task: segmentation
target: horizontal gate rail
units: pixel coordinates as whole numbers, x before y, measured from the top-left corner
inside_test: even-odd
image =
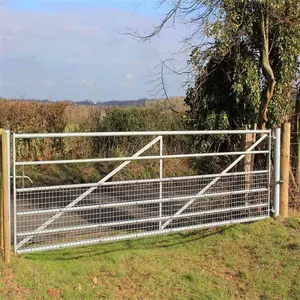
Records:
[[[214,174],[210,174],[190,176],[174,177],[151,179],[129,180],[125,181],[121,181],[103,182],[101,186],[109,186],[129,184],[142,183],[168,182],[173,182],[182,180],[193,179],[199,179],[219,177],[227,177],[239,175],[248,175],[263,174],[267,174],[269,170],[258,170],[260,171],[244,172],[234,172],[222,174],[223,173]],[[27,188],[16,188],[17,192],[23,192],[44,191],[64,189],[74,188],[87,187],[99,187],[100,185],[97,183],[85,183],[83,184],[61,185],[43,187]]]
[[[84,163],[107,162],[135,161],[146,160],[166,159],[185,158],[207,157],[224,156],[236,156],[250,154],[254,155],[257,154],[265,154],[270,153],[266,150],[262,150],[260,151],[251,151],[229,152],[203,153],[195,154],[170,155],[145,156],[135,157],[126,157],[104,158],[87,159],[67,160],[58,160],[38,161],[16,162],[15,165],[18,166],[26,166],[41,165],[64,164]]]
[[[66,227],[51,229],[40,231],[22,232],[16,235],[20,237],[31,235],[36,235],[62,232],[78,230],[90,229],[106,227],[112,227],[117,226],[137,224],[142,223],[153,222],[171,219],[185,218],[190,217],[206,215],[218,213],[223,212],[230,212],[255,208],[267,207],[269,204],[263,203],[264,204],[247,205],[238,207],[234,207],[204,211],[192,213],[188,213],[163,217],[156,217],[150,218],[140,219],[125,221],[121,221],[106,223],[82,226],[76,226]]]
[[[183,200],[187,200],[191,198],[196,199],[215,197],[229,196],[234,195],[248,194],[268,191],[268,188],[259,188],[261,189],[242,190],[227,192],[214,193],[208,194],[204,194],[193,196],[186,196],[178,197],[162,198],[150,200],[141,200],[124,202],[116,203],[111,203],[95,205],[72,207],[43,210],[31,211],[26,211],[17,213],[17,216],[21,216],[41,214],[45,214],[62,212],[81,211],[95,209],[107,208],[118,207],[122,207],[134,205],[151,204],[163,202],[178,201]],[[169,218],[171,217],[166,217]]]
[[[269,134],[271,130],[205,130],[203,131],[147,131],[125,132],[92,132],[70,133],[44,133],[24,134],[26,133],[19,134],[15,134],[15,138],[55,138],[84,137],[114,137],[137,136],[170,136],[183,135],[202,135],[233,134],[239,135],[242,134]]]
[[[30,248],[18,250],[18,253],[23,254],[46,250],[55,250],[64,248],[69,247],[84,246],[97,244],[107,242],[118,241],[135,238],[141,237],[145,237],[170,233],[174,233],[182,231],[201,229],[231,225],[244,223],[258,221],[268,218],[265,215],[260,217],[253,217],[234,220],[227,221],[213,222],[212,223],[195,225],[168,229],[158,230],[147,232],[136,233],[132,234],[128,234],[98,238],[73,242],[68,242],[42,246],[38,246],[34,248]]]

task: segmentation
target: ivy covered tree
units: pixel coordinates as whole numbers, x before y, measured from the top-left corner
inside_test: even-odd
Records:
[[[300,0],[178,0],[174,1],[160,0],[160,4],[170,4],[170,9],[157,27],[148,34],[132,33],[137,37],[146,40],[158,34],[169,21],[181,21],[189,25],[190,33],[185,40],[192,48],[191,55],[189,63],[196,69],[195,84],[188,88],[186,102],[191,106],[190,115],[193,125],[198,128],[217,128],[221,126],[231,128],[243,128],[253,126],[253,123],[258,123],[258,129],[265,129],[268,122],[277,123],[288,118],[291,107],[291,86],[299,67],[298,60],[300,53]]]
[[[216,57],[211,57],[208,63],[203,68],[199,69],[194,87],[189,87],[187,91],[186,102],[190,106],[189,117],[189,121],[194,129],[206,129],[210,130],[217,129],[237,129],[249,127],[251,126],[259,111],[259,100],[260,96],[259,75],[258,69],[253,62],[253,54],[249,52],[245,44],[241,43],[238,47],[235,46],[231,51],[220,60]],[[194,55],[199,55],[192,53],[192,58],[190,63],[193,63]]]

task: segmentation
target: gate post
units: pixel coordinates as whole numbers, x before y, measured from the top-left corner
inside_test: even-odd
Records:
[[[1,141],[1,156],[2,160],[1,165],[1,171],[2,175],[1,186],[2,195],[1,196],[2,204],[1,206],[3,219],[0,221],[3,225],[2,230],[3,237],[4,257],[6,263],[9,264],[10,262],[10,216],[9,218],[10,212],[10,208],[9,210],[10,204],[10,176],[9,172],[10,168],[10,162],[9,139],[9,132],[2,129],[0,129]]]
[[[280,169],[282,184],[280,188],[280,215],[284,217],[288,217],[288,213],[289,191],[289,182],[290,160],[290,134],[291,128],[290,123],[283,123],[282,126],[281,146]]]
[[[253,155],[249,154],[246,154],[244,162],[244,170],[243,170],[245,173],[245,188],[248,192],[251,188],[251,175],[252,167]],[[252,145],[253,141],[253,135],[248,133],[246,133],[244,137],[244,149],[246,152],[248,148]]]
[[[274,217],[277,217],[279,214],[280,204],[279,206],[280,200],[280,181],[281,183],[280,176],[280,155],[281,135],[281,129],[277,127],[274,131],[274,184],[273,195],[273,199]]]
[[[163,179],[163,160],[161,157],[160,162],[160,172],[159,170],[160,176],[160,188],[159,197],[161,201],[163,197],[162,187],[163,189],[162,177]],[[161,221],[162,215],[162,203],[160,200],[159,207],[159,219],[160,217],[159,225],[159,230],[162,230],[162,219]],[[160,136],[160,156],[163,156],[163,136]]]

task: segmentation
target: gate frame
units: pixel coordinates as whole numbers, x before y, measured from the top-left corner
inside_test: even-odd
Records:
[[[135,160],[158,159],[160,163],[160,173],[159,177],[160,183],[160,200],[162,200],[162,184],[163,178],[162,174],[163,158],[183,158],[194,157],[239,155],[235,161],[220,174],[213,174],[220,176],[215,178],[195,196],[190,196],[191,199],[177,212],[162,224],[162,220],[160,220],[159,230],[150,232],[144,232],[141,236],[155,235],[160,233],[164,233],[201,228],[205,228],[223,225],[253,221],[266,218],[270,216],[270,190],[271,168],[271,145],[272,139],[271,130],[214,130],[212,131],[158,131],[136,132],[117,132],[73,133],[19,134],[13,134],[13,175],[14,197],[14,249],[15,253],[26,253],[31,251],[22,250],[18,251],[21,246],[27,242],[28,237],[21,241],[21,245],[17,244],[17,234],[16,195],[17,191],[16,186],[16,167],[23,165],[69,164],[70,163],[79,163],[109,161],[119,161],[123,163],[95,184],[95,189],[104,181],[106,177],[110,178],[125,166]],[[215,222],[207,224],[188,226],[182,228],[164,229],[173,219],[179,215],[200,196],[205,195],[206,191],[241,160],[248,154],[268,154],[268,164],[265,170],[268,174],[268,216],[252,218],[245,220],[233,220],[221,222]],[[17,162],[16,141],[19,138],[32,138],[77,137],[107,137],[109,136],[155,136],[157,137],[131,157],[107,158],[68,160],[32,161],[26,162]],[[200,135],[223,134],[246,134],[255,133],[261,134],[261,137],[250,146],[246,151],[232,152],[201,153],[195,154],[171,155],[163,155],[163,136],[168,135]],[[160,140],[159,156],[139,156],[139,152],[146,148],[149,144],[153,145]],[[268,137],[267,150],[254,151],[252,150]],[[114,240],[126,239],[132,236],[137,236],[137,234],[126,234],[123,236],[114,236]],[[51,249],[61,248],[60,244],[52,244]],[[94,240],[101,242],[109,238],[99,238]],[[84,198],[83,194],[76,199],[81,198],[78,202]],[[159,215],[161,216],[161,201],[160,203]],[[47,222],[46,222],[39,227],[43,227]],[[89,244],[88,240],[83,244]],[[57,214],[62,214],[65,212],[61,212]],[[76,242],[71,243],[76,245]],[[95,244],[95,241],[90,244]]]

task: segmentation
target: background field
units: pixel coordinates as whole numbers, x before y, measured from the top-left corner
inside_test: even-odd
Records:
[[[87,132],[102,131],[142,131],[175,130],[189,129],[183,116],[187,108],[184,104],[182,97],[175,97],[168,100],[159,99],[139,101],[124,102],[128,107],[123,106],[119,102],[105,103],[95,105],[82,105],[71,102],[49,102],[0,99],[0,128],[10,129],[12,132],[21,133]],[[152,139],[130,139],[122,141],[118,139],[93,139],[89,138],[83,139],[68,139],[22,140],[18,142],[17,149],[18,160],[46,160],[66,158],[74,159],[87,158],[130,156],[148,143]],[[75,183],[82,183],[95,181],[114,169],[115,164],[108,164],[102,165],[92,165],[52,166],[41,169],[26,167],[24,171],[38,185],[47,185],[63,183],[68,179]],[[184,175],[192,174],[191,165],[188,161],[175,162],[170,163],[166,162],[164,170],[166,176],[179,170]],[[157,175],[158,167],[151,162],[143,162],[139,168],[136,179],[149,178]],[[130,180],[137,171],[135,164],[131,164],[124,172],[117,175],[116,179],[126,178]],[[165,151],[176,152],[178,146],[186,144],[178,139],[174,139],[166,142]],[[25,181],[25,185],[30,185],[29,181]],[[16,173],[22,174],[19,168]],[[121,105],[121,107],[116,107],[111,105]]]

